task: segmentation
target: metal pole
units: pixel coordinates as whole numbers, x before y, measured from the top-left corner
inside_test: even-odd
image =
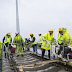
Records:
[[[16,30],[19,34],[20,32],[19,21],[18,9],[18,0],[16,0]]]

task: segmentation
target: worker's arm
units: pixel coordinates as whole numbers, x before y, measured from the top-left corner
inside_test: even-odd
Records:
[[[21,38],[22,46],[24,46],[24,41],[21,35]]]
[[[11,38],[11,44],[12,42],[12,36]]]
[[[4,44],[5,37],[3,38],[3,42]]]
[[[21,40],[23,44],[24,42],[24,41],[21,35]]]

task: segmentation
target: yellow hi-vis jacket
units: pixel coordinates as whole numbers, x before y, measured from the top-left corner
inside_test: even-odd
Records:
[[[4,43],[11,43],[11,36],[8,37],[6,34],[5,38]]]
[[[39,42],[37,43],[41,44],[43,40],[42,41],[42,36],[39,36]]]
[[[53,41],[53,34],[51,36],[49,32],[48,33],[46,33],[42,36],[43,38],[42,46],[41,47],[42,49],[45,49],[45,50],[50,50],[50,45],[52,40]],[[45,41],[44,39],[46,39]],[[48,40],[48,42],[46,40]],[[49,42],[49,43],[48,43]],[[50,43],[50,44],[49,44]]]
[[[59,44],[63,43],[64,41],[64,36],[59,33],[58,35],[58,39],[57,40]]]
[[[71,36],[68,32],[67,30],[63,30],[64,42],[64,44],[67,44],[71,42]]]
[[[32,44],[32,45],[37,44],[36,37],[35,40]],[[31,38],[31,42],[32,41],[34,36]]]
[[[20,44],[24,43],[24,39],[23,41],[22,36],[18,35],[14,37],[13,43],[17,43]]]

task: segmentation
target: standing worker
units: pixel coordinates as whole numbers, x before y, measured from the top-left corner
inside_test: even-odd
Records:
[[[22,37],[19,33],[16,33],[15,37],[14,38],[13,43],[17,43],[18,44],[17,48],[18,46],[17,50],[17,54],[18,53],[22,52],[21,53],[23,52],[24,42],[23,38]],[[16,55],[19,56],[19,55],[20,54]],[[22,54],[21,54],[22,56],[24,55]]]
[[[60,26],[59,30],[58,39],[58,44],[61,45],[66,45],[70,44],[71,40],[71,36],[68,32],[66,28],[61,28]]]
[[[32,45],[34,54],[36,52],[37,55],[37,43],[36,39],[33,34],[34,33],[30,33],[31,41],[30,41]]]
[[[63,45],[64,39],[62,28],[60,27],[58,31],[59,31],[58,35],[58,39],[57,40],[59,45]]]
[[[39,34],[39,39],[38,43],[40,48],[41,48],[42,43],[43,39],[42,41],[42,36],[40,32]]]
[[[64,38],[64,44],[68,46],[70,44],[71,40],[71,36],[68,32],[66,28],[64,28],[62,29]]]
[[[60,48],[58,52],[58,57],[62,57],[61,53],[63,49],[64,39],[62,28],[60,27],[58,31],[59,31],[58,35],[58,39],[57,39],[59,46],[60,44],[59,48]]]
[[[43,38],[42,47],[41,45],[42,51],[42,59],[44,56],[45,50],[48,50],[48,56],[50,60],[50,47],[51,41],[53,41],[54,40],[53,35],[53,29],[50,29],[48,33],[46,33],[42,36]]]
[[[6,36],[4,36],[4,38],[3,38],[3,43],[6,45],[4,46],[4,51],[5,51],[5,58],[6,58],[6,54],[8,53],[8,49],[10,49],[11,48],[11,43],[12,43],[12,37],[11,37],[10,32],[7,33]],[[9,47],[9,48],[8,48]]]
[[[71,36],[68,32],[66,28],[61,28],[60,26],[59,30],[58,39],[58,43],[60,46],[60,50],[59,48],[58,54],[59,56],[57,57],[63,57],[65,56],[63,55],[68,56],[65,54],[67,50],[65,50],[70,48],[66,48],[63,46],[68,46],[71,42]],[[62,56],[61,52],[63,51],[64,53]],[[64,52],[63,49],[64,47]]]

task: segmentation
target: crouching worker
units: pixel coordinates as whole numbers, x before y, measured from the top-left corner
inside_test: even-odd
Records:
[[[22,37],[19,33],[16,33],[16,34],[14,38],[13,43],[17,43],[18,44],[17,49],[17,53],[21,53],[23,53],[24,41]],[[19,54],[16,56],[18,57],[19,55]],[[22,56],[24,55],[22,54],[21,54]]]
[[[37,42],[35,37],[34,37],[33,33],[30,33],[31,40],[30,43],[31,43],[33,48],[33,52],[37,54]]]
[[[30,45],[30,40],[26,38],[25,39],[25,46],[27,49],[27,51],[30,51],[29,47],[30,47],[29,43]]]
[[[41,45],[42,51],[42,59],[43,59],[45,51],[46,50],[48,50],[48,56],[50,60],[50,47],[51,41],[55,40],[54,39],[53,34],[53,29],[50,29],[48,33],[46,33],[42,36],[43,38],[42,47]]]

